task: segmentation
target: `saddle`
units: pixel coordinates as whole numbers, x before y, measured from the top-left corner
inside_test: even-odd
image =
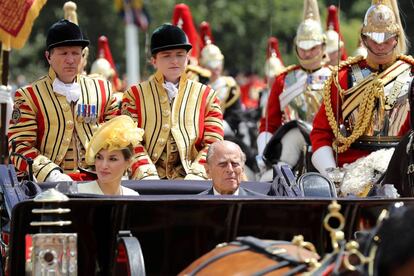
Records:
[[[267,144],[263,152],[263,157],[267,165],[271,166],[271,165],[275,164],[280,160],[280,156],[282,151],[282,147],[281,140],[286,133],[290,130],[295,128],[299,129],[305,140],[306,144],[310,145],[310,138],[311,126],[307,123],[303,121],[297,120],[293,120],[284,124],[277,129]]]

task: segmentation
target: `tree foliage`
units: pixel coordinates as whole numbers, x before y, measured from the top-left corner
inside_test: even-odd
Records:
[[[262,75],[265,59],[265,52],[267,40],[270,36],[275,36],[279,39],[282,58],[286,65],[296,63],[293,41],[297,27],[302,19],[303,0],[284,1],[280,0],[183,0],[191,9],[194,21],[197,27],[204,20],[210,22],[215,42],[221,49],[225,57],[225,67],[230,73],[243,72],[256,72]],[[97,40],[100,35],[106,35],[109,39],[110,45],[114,59],[121,74],[125,71],[125,39],[123,19],[115,12],[113,2],[109,0],[90,0],[86,1],[77,1],[79,25],[91,41],[89,64],[96,58],[96,51]],[[14,51],[11,56],[10,70],[12,79],[19,74],[25,74],[29,82],[46,72],[47,68],[43,55],[45,44],[45,35],[49,26],[58,19],[63,18],[63,8],[64,0],[49,0],[35,23],[29,41],[22,50]],[[318,0],[321,13],[323,28],[326,24],[326,7],[330,4],[342,4],[340,16],[341,28],[348,54],[352,53],[356,47],[360,28],[365,13],[371,2],[364,0],[348,1]],[[173,8],[177,2],[172,0],[147,0],[145,5],[151,17],[151,24],[148,31],[139,33],[141,73],[144,78],[152,72],[152,68],[148,65],[149,39],[151,32],[159,25],[165,22],[171,22]],[[411,40],[414,36],[413,19],[409,17],[414,8],[411,1],[401,1],[400,6],[403,23]]]

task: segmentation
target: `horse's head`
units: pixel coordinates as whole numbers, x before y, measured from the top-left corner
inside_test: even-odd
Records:
[[[414,208],[405,206],[402,202],[393,204],[389,210],[383,210],[378,220],[377,226],[369,232],[363,233],[359,236],[360,251],[368,261],[364,264],[357,265],[359,271],[363,272],[364,275],[411,275],[414,267],[414,252],[412,249],[414,246],[414,215]]]

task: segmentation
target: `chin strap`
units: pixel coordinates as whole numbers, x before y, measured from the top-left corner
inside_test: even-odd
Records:
[[[320,61],[320,63],[314,68],[319,68],[323,66],[324,65],[323,58],[325,54],[324,50],[320,51],[320,53],[316,56],[310,59],[302,59],[300,58],[298,52],[297,54],[297,50],[295,50],[295,54],[300,64],[303,68],[307,70],[311,70],[314,69],[307,68],[307,66],[315,63],[318,61]],[[322,48],[325,49],[325,47]]]

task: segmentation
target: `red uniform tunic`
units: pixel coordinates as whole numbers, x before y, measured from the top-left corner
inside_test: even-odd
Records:
[[[314,115],[319,108],[321,99],[321,91],[325,80],[329,77],[331,70],[327,67],[323,67],[317,70],[310,72],[304,70],[298,64],[287,68],[285,72],[281,73],[276,79],[272,87],[267,103],[266,114],[260,121],[259,132],[267,131],[273,133],[284,123],[293,120],[300,120],[312,123]]]
[[[392,136],[396,137],[404,135],[408,130],[409,125],[408,100],[408,91],[411,84],[412,72],[408,74],[404,84],[400,87],[399,98],[395,107],[387,111],[383,111],[377,99],[376,106],[369,126],[364,134],[364,137],[377,137]],[[323,103],[313,122],[313,128],[311,135],[312,148],[314,152],[324,146],[332,147],[335,137],[327,115],[325,102]],[[355,119],[350,118],[358,112],[360,104],[359,102],[355,109],[343,119],[344,102],[347,98],[343,95],[338,95],[338,88],[332,83],[330,87],[330,101],[333,112],[341,127],[341,133],[346,132],[348,136],[354,127]],[[376,149],[370,149],[356,148],[352,146],[344,152],[338,154],[338,165],[342,166],[346,163],[351,163],[359,158],[367,155]],[[351,66],[344,66],[338,73],[338,81],[342,89],[346,90],[351,87],[355,81]],[[358,66],[361,72],[365,72],[370,73],[374,70],[368,67],[366,60],[361,60],[353,66]],[[385,85],[393,88],[393,81]],[[386,114],[380,115],[381,110]],[[385,119],[379,120],[382,115]],[[358,144],[358,139],[353,145]],[[385,99],[390,96],[385,95]]]

